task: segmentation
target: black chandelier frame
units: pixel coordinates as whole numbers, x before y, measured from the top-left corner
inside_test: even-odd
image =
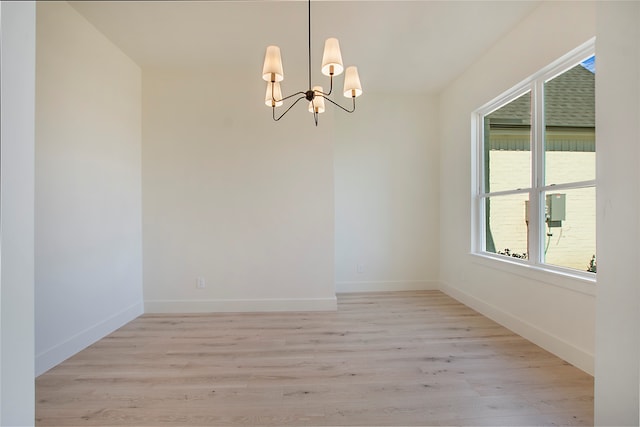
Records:
[[[305,99],[312,103],[315,97],[319,96],[348,113],[353,113],[356,108],[356,97],[355,90],[352,90],[352,108],[348,109],[329,98],[333,90],[333,85],[334,67],[330,66],[330,87],[329,92],[323,92],[312,89],[311,46],[311,0],[308,0],[308,77],[309,89],[306,91],[300,91],[277,100],[275,98],[275,92],[276,74],[272,72],[270,81],[271,85],[272,116],[274,121],[278,121],[284,117],[300,100]],[[275,111],[277,102],[282,102],[297,96],[299,96],[282,114],[277,117]],[[315,107],[313,112],[315,125],[318,126],[318,117],[319,113]]]

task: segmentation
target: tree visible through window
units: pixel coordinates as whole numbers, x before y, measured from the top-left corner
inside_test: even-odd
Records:
[[[596,180],[595,171],[595,59],[592,43],[535,75],[524,83],[477,111],[478,169],[476,203],[476,252],[495,255],[530,264],[543,264],[547,267],[596,272],[595,214]]]

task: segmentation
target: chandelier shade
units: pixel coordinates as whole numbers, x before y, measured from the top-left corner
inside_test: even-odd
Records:
[[[281,88],[279,82],[267,82],[267,88],[265,96],[265,105],[272,107],[278,107],[283,105]]]
[[[263,66],[262,77],[267,83],[265,98],[265,105],[272,107],[272,119],[277,122],[285,115],[300,101],[305,99],[309,102],[308,111],[313,114],[315,125],[318,126],[318,114],[325,112],[325,100],[331,104],[348,113],[354,113],[356,105],[356,100],[363,92],[357,68],[352,66],[346,68],[343,92],[344,96],[352,99],[352,106],[349,110],[330,98],[333,90],[333,78],[345,72],[338,38],[329,38],[325,40],[321,69],[321,73],[329,77],[330,81],[329,91],[325,93],[322,86],[312,86],[311,53],[311,0],[308,1],[308,90],[296,92],[290,95],[283,97],[280,83],[284,78],[283,66],[279,47],[274,45],[267,46]],[[276,116],[276,108],[284,105],[285,101],[290,104],[281,115]]]
[[[264,80],[269,82],[273,81],[278,82],[282,81],[284,78],[283,67],[281,58],[280,47],[271,45],[273,46],[268,46],[266,51],[265,56],[262,75]]]
[[[338,38],[328,38],[325,42],[321,72],[326,76],[338,76],[344,71]]]
[[[356,66],[351,66],[347,68],[345,74],[344,87],[343,92],[344,96],[348,98],[352,97],[354,98],[362,95],[362,89],[359,76],[358,71]]]

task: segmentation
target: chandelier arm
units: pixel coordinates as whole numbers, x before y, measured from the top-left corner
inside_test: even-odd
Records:
[[[276,118],[275,111],[275,107],[276,106],[272,107],[273,120],[275,121],[279,121],[288,111],[292,109],[292,107],[296,105],[299,101],[305,98],[305,96],[301,96],[286,109],[280,116]]]
[[[330,96],[332,92],[333,84],[333,76],[331,73],[330,78],[330,88],[329,92],[325,93],[326,92],[316,91],[320,94],[324,96],[322,97]]]
[[[304,95],[307,93],[305,92],[300,91],[295,93],[278,100],[274,100],[279,102],[281,101],[284,101],[295,96],[300,95]],[[272,94],[272,100],[276,99],[273,97],[273,93]],[[273,88],[272,91],[273,92]]]
[[[352,113],[355,111],[356,105],[355,101],[355,97],[352,97],[353,102],[353,106],[351,110],[349,110],[339,104],[335,102],[331,99],[324,96],[323,97],[324,99],[335,105],[343,110],[348,113]]]

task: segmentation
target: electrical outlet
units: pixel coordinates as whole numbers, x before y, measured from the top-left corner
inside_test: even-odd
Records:
[[[365,272],[365,268],[364,264],[360,263],[356,264],[356,269],[357,273],[361,273],[360,274]]]
[[[198,277],[196,281],[196,286],[198,289],[202,289],[206,288],[206,282],[204,278],[202,277]]]

